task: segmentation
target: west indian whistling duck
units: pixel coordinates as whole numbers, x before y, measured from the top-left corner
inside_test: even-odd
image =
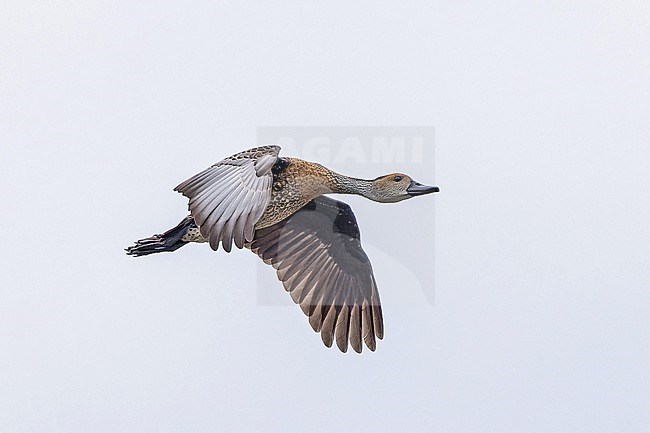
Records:
[[[349,343],[357,353],[362,353],[362,339],[371,351],[376,350],[376,340],[384,337],[382,308],[371,264],[360,243],[360,232],[353,212],[348,204],[323,196],[330,193],[356,194],[378,202],[392,203],[439,191],[438,187],[421,185],[405,174],[395,173],[368,180],[353,178],[336,173],[319,164],[295,158],[279,157],[280,146],[268,145],[244,151],[224,159],[178,185],[175,189],[188,198],[190,215],[169,231],[140,240],[126,250],[128,255],[141,256],[162,252],[174,251],[190,242],[209,243],[214,251],[221,245],[226,252],[230,252],[234,243],[237,248],[248,248],[277,270],[278,278],[309,319],[309,323],[321,336],[326,346],[331,347],[334,341],[342,352],[346,352]]]

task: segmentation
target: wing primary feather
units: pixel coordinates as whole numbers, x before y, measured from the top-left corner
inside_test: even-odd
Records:
[[[242,213],[238,217],[234,226],[234,241],[236,246],[240,249],[244,247],[245,241],[245,225],[247,221],[247,215]]]
[[[361,311],[362,315],[362,333],[364,341],[366,345],[373,353],[376,349],[376,344],[375,335],[373,327],[372,316],[372,308],[369,304],[367,300],[364,300]]]
[[[334,328],[337,318],[337,310],[338,310],[336,306],[331,306],[327,313],[322,326],[321,332],[321,336],[322,340],[327,347],[332,347],[333,343],[334,335]]]
[[[337,298],[341,292],[340,281],[344,278],[344,274],[338,269],[336,276],[331,282],[329,286],[325,289],[322,300],[321,313],[321,318],[324,317],[324,318],[321,328],[322,337],[324,342],[327,341],[331,347],[334,334],[334,325],[335,327],[338,312],[337,305]]]
[[[338,316],[336,327],[336,342],[338,347],[343,353],[347,353],[348,348],[349,330],[349,324],[350,310],[347,304],[348,303],[344,303]]]
[[[373,321],[376,337],[380,340],[384,338],[384,333],[383,316],[381,304],[375,281],[373,276],[372,280],[373,292],[371,296],[371,305],[372,309]]]
[[[358,353],[362,353],[361,332],[361,327],[360,306],[356,302],[352,309],[350,321],[350,342],[354,350]]]

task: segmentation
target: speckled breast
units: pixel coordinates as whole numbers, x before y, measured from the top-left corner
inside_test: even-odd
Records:
[[[259,229],[271,226],[285,219],[296,212],[316,197],[331,191],[331,172],[321,165],[294,158],[281,158],[274,168],[274,179],[273,179],[271,200],[265,212],[254,228]]]

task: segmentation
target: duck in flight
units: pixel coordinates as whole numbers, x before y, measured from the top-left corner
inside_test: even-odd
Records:
[[[360,195],[377,202],[392,203],[439,191],[439,187],[422,185],[404,174],[395,173],[368,180],[353,178],[336,173],[319,164],[293,158],[279,156],[280,146],[268,145],[247,150],[224,159],[178,185],[175,189],[189,199],[189,215],[167,232],[140,240],[126,250],[128,255],[137,256],[174,251],[190,242],[208,243],[214,251],[221,245],[226,252],[230,252],[233,244],[238,248],[248,248],[277,270],[278,278],[307,317],[314,331],[319,332],[325,345],[331,347],[334,341],[342,352],[347,352],[349,344],[358,353],[363,352],[362,340],[371,351],[376,350],[376,340],[384,337],[382,308],[371,264],[360,243],[360,232],[353,212],[347,204],[325,196],[331,193]]]

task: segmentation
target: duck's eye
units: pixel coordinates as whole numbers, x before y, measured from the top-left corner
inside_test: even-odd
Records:
[[[403,178],[400,176],[395,176],[394,179],[395,182],[401,182]]]

